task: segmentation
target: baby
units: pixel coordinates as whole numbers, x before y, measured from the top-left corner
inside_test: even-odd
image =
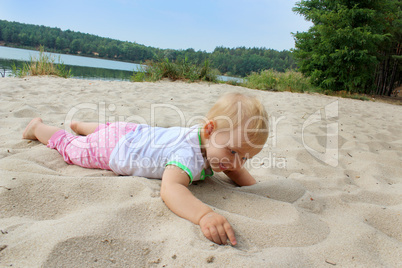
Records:
[[[161,178],[161,197],[170,210],[179,216],[199,225],[206,238],[218,244],[226,244],[228,239],[233,246],[237,244],[233,229],[225,217],[215,212],[199,200],[189,191],[188,187],[193,181],[202,180],[216,172],[223,172],[239,186],[246,186],[256,184],[255,180],[243,166],[246,161],[260,152],[268,137],[268,115],[264,108],[257,98],[237,93],[222,95],[208,113],[203,124],[188,128],[180,127],[163,128],[131,123],[121,122],[103,124],[72,121],[70,126],[73,131],[81,136],[73,135],[59,128],[44,124],[40,118],[31,119],[23,134],[24,139],[38,140],[49,147],[58,150],[66,162],[88,168],[98,168],[110,170],[120,175],[139,176],[150,178]]]

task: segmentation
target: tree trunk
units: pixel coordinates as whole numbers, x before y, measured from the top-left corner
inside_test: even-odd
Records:
[[[399,69],[399,59],[394,58],[391,56],[400,56],[402,48],[400,43],[395,44],[395,49],[389,52],[383,51],[381,54],[385,57],[378,65],[376,69],[376,77],[375,81],[376,87],[375,93],[378,95],[385,95],[390,96],[395,88],[401,84],[401,77]]]

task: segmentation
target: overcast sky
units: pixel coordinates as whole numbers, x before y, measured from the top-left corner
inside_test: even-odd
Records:
[[[97,35],[125,41],[135,42],[149,46],[161,48],[184,49],[190,48],[211,52],[218,46],[231,47],[263,47],[281,50],[294,48],[294,40],[290,32],[305,31],[313,24],[291,11],[297,1],[289,0],[164,0],[65,0],[0,0],[0,19],[38,25],[42,25]]]

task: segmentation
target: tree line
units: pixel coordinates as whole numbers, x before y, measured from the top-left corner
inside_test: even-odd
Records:
[[[196,51],[193,49],[179,50],[154,48],[133,42],[123,41],[68,30],[64,31],[58,28],[54,28],[8,21],[0,20],[0,41],[5,45],[16,46],[30,48],[36,48],[43,45],[47,51],[117,60],[139,63],[147,61],[155,61],[167,59],[171,61],[181,61],[186,60],[193,64],[202,64],[208,59],[211,67],[217,69],[223,74],[244,77],[252,73],[267,69],[273,69],[282,72],[288,69],[295,69],[296,65],[291,52],[286,50],[278,51],[272,49],[260,48],[250,48],[242,47],[234,48],[218,47],[211,53],[203,51]]]

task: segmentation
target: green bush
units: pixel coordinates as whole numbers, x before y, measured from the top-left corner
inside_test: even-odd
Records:
[[[17,68],[14,64],[12,72],[14,76],[22,77],[26,76],[53,75],[58,76],[66,78],[71,76],[71,72],[64,64],[59,61],[56,65],[54,58],[50,57],[49,55],[44,53],[44,47],[41,45],[40,50],[39,58],[31,57],[29,63],[24,63],[21,69]]]
[[[271,69],[269,70],[264,70],[259,73],[253,73],[246,78],[243,86],[251,88],[266,90],[283,91],[301,92],[310,91],[317,91],[318,89],[311,85],[308,78],[304,77],[301,73],[291,70],[289,70],[284,73],[278,72]]]
[[[240,85],[250,88],[264,90],[282,91],[301,92],[315,92],[327,95],[345,98],[349,98],[361,100],[365,101],[370,100],[367,96],[359,94],[353,94],[349,92],[345,91],[335,91],[327,89],[323,89],[312,85],[310,82],[309,78],[304,77],[301,73],[294,71],[287,71],[283,73],[278,72],[271,69],[272,70],[264,70],[259,73],[253,73],[246,78],[244,83]]]
[[[164,78],[168,78],[174,81],[177,80],[184,80],[193,82],[198,80],[203,81],[217,82],[217,71],[212,70],[207,59],[201,67],[194,64],[189,63],[188,59],[183,60],[178,62],[170,61],[166,58],[165,60],[157,61],[149,61],[145,62],[145,66],[137,72],[133,74],[131,80],[136,82],[147,81],[156,81],[160,80]]]

